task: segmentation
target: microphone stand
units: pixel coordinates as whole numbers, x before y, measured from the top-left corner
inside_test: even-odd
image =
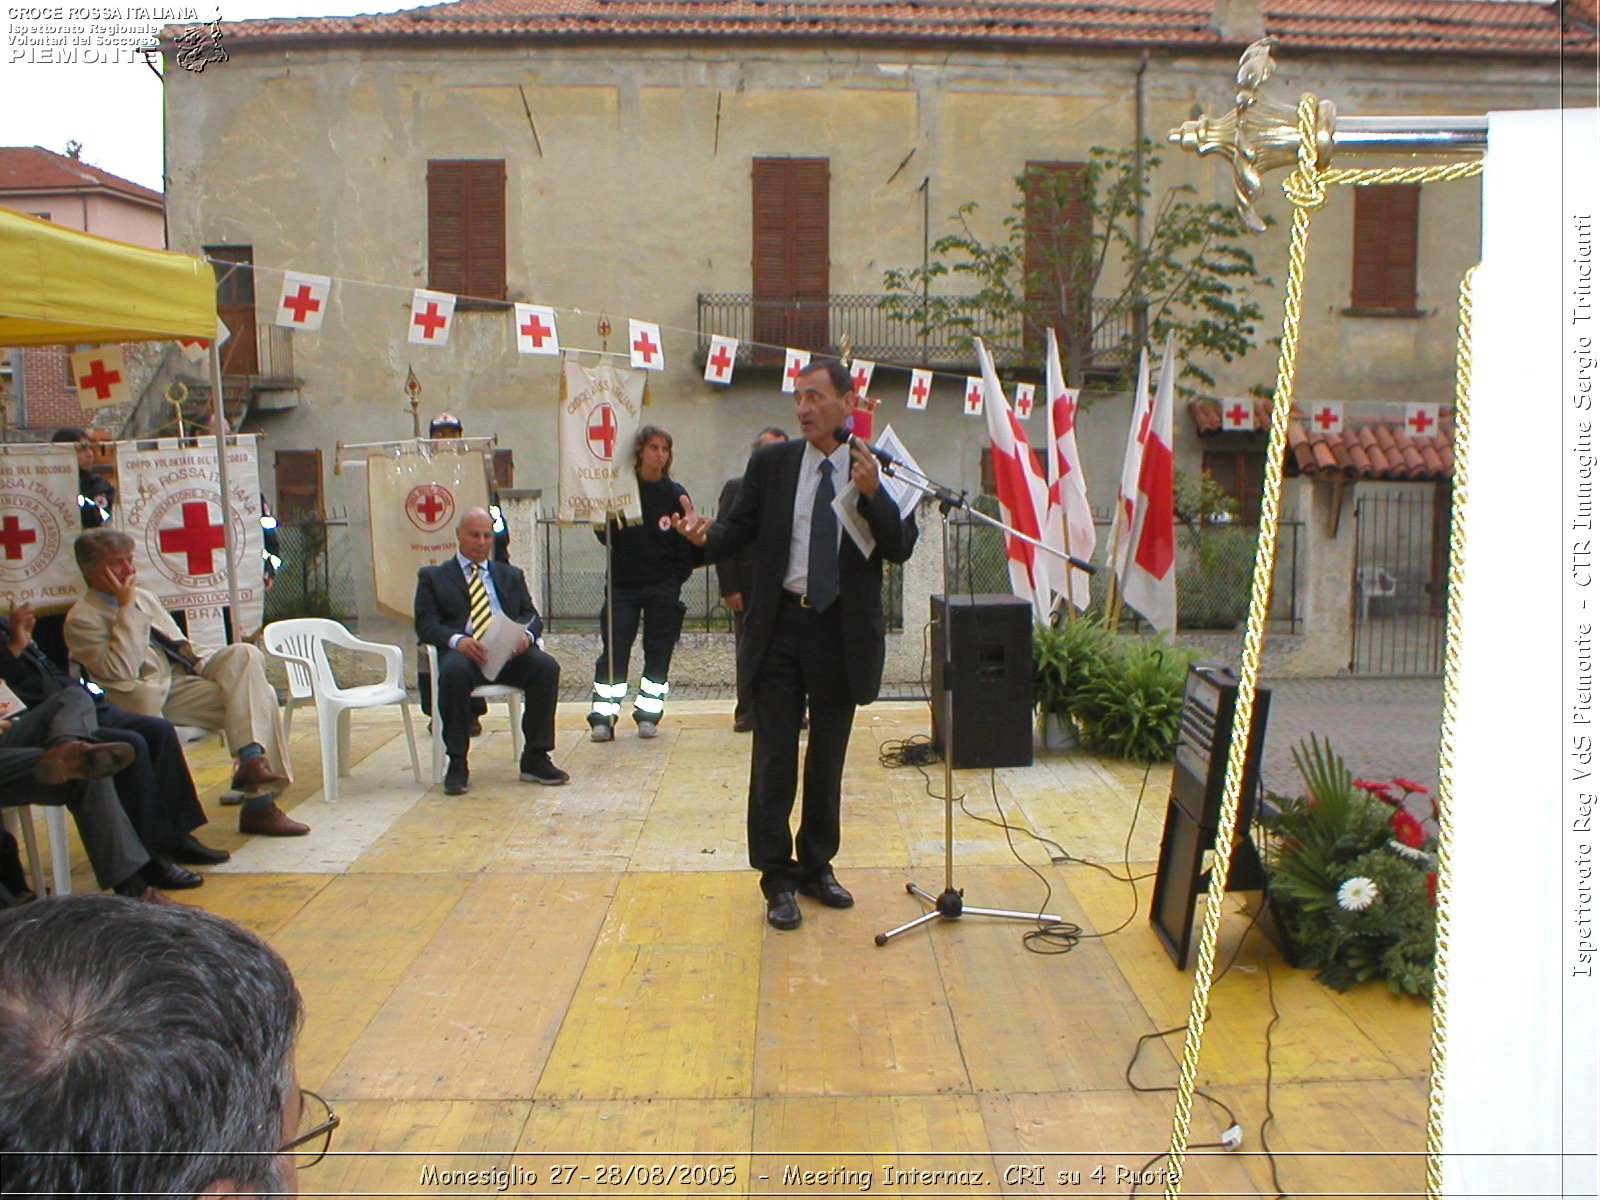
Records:
[[[952,640],[949,615],[952,607],[950,551],[950,511],[961,509],[982,522],[1069,562],[1074,568],[1094,573],[1093,565],[1024,534],[969,506],[965,493],[938,483],[894,456],[859,439],[853,439],[881,462],[884,472],[938,501],[941,521],[941,568],[945,602],[944,609],[942,695],[934,699],[942,714],[940,726],[943,733],[944,835],[944,889],[936,896],[908,881],[906,891],[931,907],[929,911],[897,927],[875,935],[875,945],[882,946],[895,937],[932,922],[954,921],[968,915],[1047,924],[1061,924],[1061,918],[1055,914],[974,907],[966,904],[963,890],[954,886],[953,827],[954,795],[952,777],[955,738],[952,687]]]

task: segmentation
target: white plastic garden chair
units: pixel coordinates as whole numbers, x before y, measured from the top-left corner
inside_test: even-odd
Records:
[[[444,779],[446,753],[441,719],[439,713],[439,665],[437,648],[431,644],[424,643],[430,680],[430,701],[433,781],[437,784]],[[522,689],[511,685],[487,683],[473,689],[471,696],[487,700],[503,700],[508,704],[514,760],[520,764],[523,748],[522,725],[522,707],[524,696]]]
[[[403,653],[400,647],[360,640],[337,622],[323,618],[300,618],[273,622],[262,631],[262,646],[270,653],[286,661],[290,695],[285,714],[285,738],[287,742],[295,706],[314,701],[317,710],[321,748],[324,801],[331,803],[337,801],[337,777],[349,774],[350,745],[349,710],[398,704],[401,708],[415,781],[422,782],[412,723],[409,698],[403,680]],[[386,670],[383,682],[344,688],[337,684],[327,657],[328,644],[349,651],[374,655],[384,660]]]

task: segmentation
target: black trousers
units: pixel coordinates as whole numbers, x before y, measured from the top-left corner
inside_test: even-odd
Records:
[[[769,897],[828,871],[839,848],[842,773],[855,711],[846,676],[839,604],[822,614],[784,593],[776,614],[772,640],[749,685],[754,728],[747,824],[750,864],[761,873],[761,889]],[[798,734],[809,703],[810,727],[802,778],[799,765]],[[790,822],[798,783],[800,787],[801,815],[798,834],[791,837]]]
[[[602,649],[595,663],[594,682],[608,684],[625,683],[629,676],[629,662],[634,642],[642,627],[643,675],[657,683],[668,684],[672,656],[681,631],[687,606],[679,599],[680,585],[664,583],[643,587],[613,586],[613,618],[608,624],[606,608],[602,607],[599,614]],[[635,720],[641,716],[636,709]]]
[[[559,687],[560,667],[556,660],[537,646],[532,647],[508,661],[494,682],[519,687],[526,693],[522,721],[524,745],[523,765],[553,750],[555,745],[555,713]],[[475,663],[454,650],[444,650],[440,654],[439,706],[442,711],[434,717],[441,720],[446,753],[454,757],[467,756],[470,743],[466,730],[473,712],[474,701],[470,692],[487,681]]]
[[[182,745],[171,723],[163,719],[130,712],[105,703],[96,704],[96,718],[100,723],[94,734],[98,740],[123,742],[135,749],[135,763],[112,778],[118,798],[144,845],[153,853],[170,854],[184,836],[207,822],[188,768]]]

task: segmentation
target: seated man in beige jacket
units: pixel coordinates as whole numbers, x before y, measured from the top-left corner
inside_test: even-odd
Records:
[[[173,723],[222,729],[238,762],[232,786],[248,795],[239,819],[240,832],[282,837],[304,835],[309,827],[286,816],[273,799],[288,783],[285,752],[276,694],[266,678],[261,651],[248,644],[230,645],[210,654],[200,652],[188,642],[156,595],[137,587],[133,539],[123,532],[99,528],[79,535],[74,553],[89,590],[67,613],[65,632],[69,653],[119,708],[163,717]]]

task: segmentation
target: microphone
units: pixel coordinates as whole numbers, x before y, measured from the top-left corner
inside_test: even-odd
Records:
[[[834,430],[832,435],[837,442],[848,445],[858,446],[878,459],[879,463],[885,467],[891,467],[895,465],[896,460],[887,452],[853,434],[848,426],[842,425]]]

